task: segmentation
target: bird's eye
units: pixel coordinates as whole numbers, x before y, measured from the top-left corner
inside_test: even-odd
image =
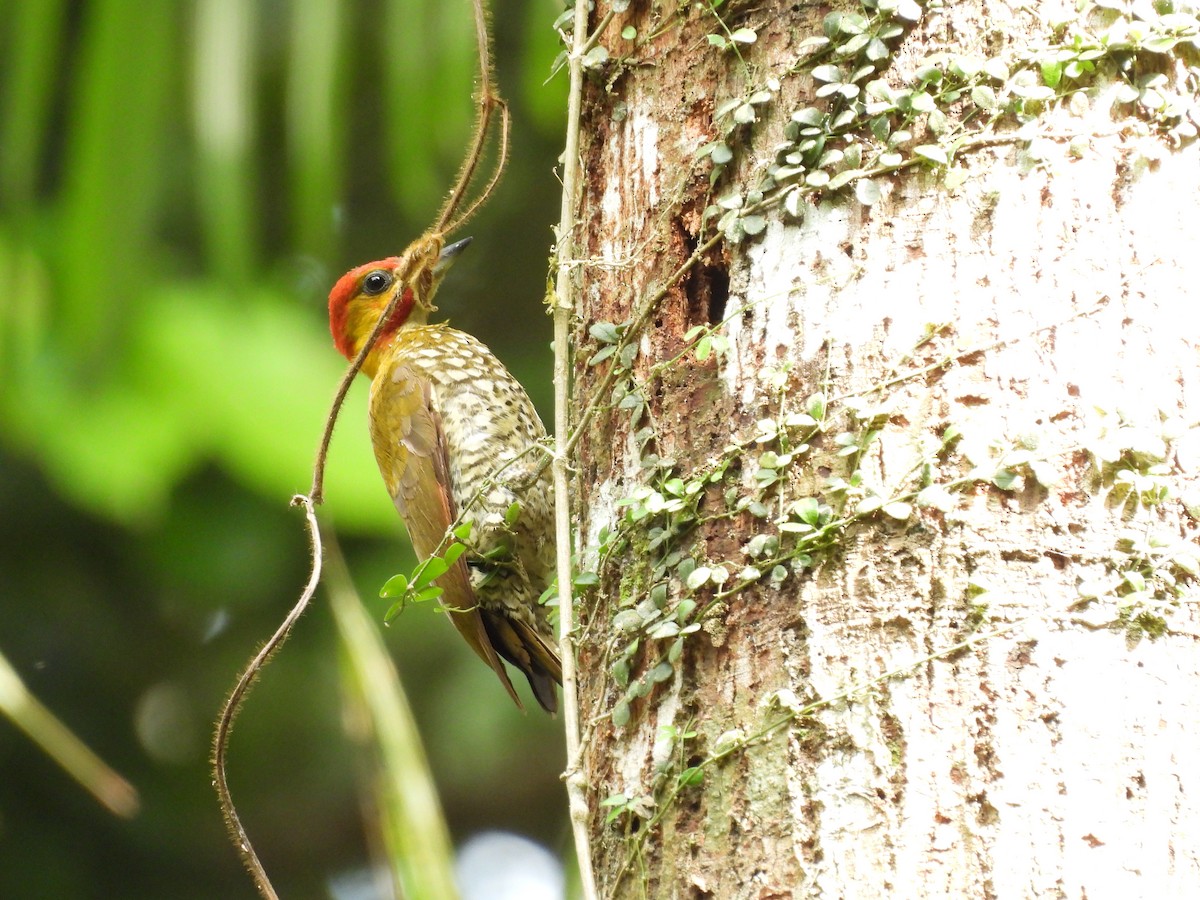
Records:
[[[392,284],[393,280],[391,273],[381,270],[376,270],[367,274],[363,280],[362,285],[363,292],[369,295],[377,295],[385,291]]]

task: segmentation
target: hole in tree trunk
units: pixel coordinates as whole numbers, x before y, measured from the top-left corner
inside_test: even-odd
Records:
[[[701,264],[694,267],[686,277],[685,288],[688,300],[688,318],[690,322],[698,324],[704,322],[711,325],[716,325],[724,319],[729,290],[729,273],[723,266]]]
[[[699,262],[686,274],[683,285],[687,300],[687,325],[716,325],[724,320],[730,285],[729,273],[720,252],[706,256],[706,261]],[[686,257],[694,253],[698,245],[697,237],[688,230],[682,220],[676,219],[675,228],[681,240]]]

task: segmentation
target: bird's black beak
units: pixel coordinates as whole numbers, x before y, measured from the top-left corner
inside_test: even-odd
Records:
[[[434,274],[442,274],[455,262],[457,258],[466,248],[472,241],[473,237],[467,237],[444,247],[440,253],[438,259],[433,268]]]

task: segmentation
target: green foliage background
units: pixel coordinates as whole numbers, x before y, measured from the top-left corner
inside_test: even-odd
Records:
[[[301,516],[287,507],[291,494],[306,489],[323,418],[343,363],[330,344],[323,303],[334,279],[354,264],[398,252],[427,225],[456,169],[471,125],[474,54],[468,0],[265,1],[0,0],[0,648],[36,695],[140,789],[143,812],[129,823],[112,818],[3,719],[0,730],[0,897],[250,897],[253,892],[225,838],[206,764],[211,723],[239,667],[294,603],[309,564]],[[321,596],[243,711],[231,750],[231,783],[243,817],[283,896],[328,897],[327,880],[367,860],[356,779],[366,764],[342,715],[334,624]],[[477,238],[438,296],[442,315],[483,339],[511,366],[549,418],[549,330],[541,305],[558,187],[551,170],[560,145],[565,82],[544,83],[557,48],[557,0],[495,0],[494,23],[498,79],[516,114],[511,165],[499,193],[466,231]],[[498,826],[523,831],[558,849],[566,840],[558,728],[549,718],[515,713],[492,676],[430,607],[407,611],[386,634],[412,699],[454,834]],[[412,560],[365,440],[365,381],[353,391],[333,445],[324,513],[341,534],[357,584],[379,621],[378,586]]]

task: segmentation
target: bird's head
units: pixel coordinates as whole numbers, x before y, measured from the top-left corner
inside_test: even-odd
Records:
[[[362,371],[373,378],[383,351],[400,328],[410,324],[425,324],[430,313],[435,310],[432,300],[445,272],[470,242],[471,237],[445,246],[441,234],[424,236],[408,247],[402,256],[389,258],[359,266],[348,272],[337,281],[329,296],[330,328],[336,348],[350,361],[357,356],[384,311],[395,296],[399,298],[389,319],[363,364]]]

